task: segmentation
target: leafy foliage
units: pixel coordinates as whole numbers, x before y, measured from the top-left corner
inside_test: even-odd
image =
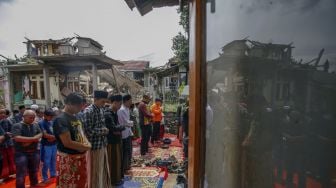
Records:
[[[184,35],[180,32],[171,40],[173,40],[173,44],[172,49],[176,58],[178,62],[183,63],[187,63],[189,59],[189,42],[185,35]]]
[[[184,34],[180,32],[172,39],[173,42],[172,49],[176,59],[180,64],[184,64],[187,65],[189,61],[189,5],[187,4],[188,5],[184,5],[182,9],[178,9],[177,11],[180,15],[180,18],[179,25],[181,25],[184,30],[185,33]]]

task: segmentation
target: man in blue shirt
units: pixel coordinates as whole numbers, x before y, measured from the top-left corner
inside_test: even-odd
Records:
[[[14,116],[15,122],[16,123],[18,123],[22,121],[23,119],[23,114],[25,110],[26,110],[24,105],[20,105],[19,108],[19,113]]]
[[[41,142],[42,146],[41,153],[41,158],[43,162],[42,172],[43,182],[46,183],[48,182],[48,170],[50,173],[50,178],[52,178],[56,177],[56,157],[57,151],[56,140],[53,131],[52,123],[51,121],[55,115],[54,111],[51,109],[47,109],[44,113],[44,117],[43,119],[39,121],[39,125],[43,133],[42,141]]]

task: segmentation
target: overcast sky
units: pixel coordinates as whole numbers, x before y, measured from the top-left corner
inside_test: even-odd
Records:
[[[173,55],[171,48],[172,44],[172,39],[182,28],[178,25],[179,17],[176,11],[177,7],[172,7],[156,9],[142,17],[137,10],[130,10],[124,0],[22,0],[0,0],[0,54],[11,57],[24,55],[26,51],[25,45],[23,43],[25,36],[32,40],[39,39],[59,39],[65,37],[73,37],[75,32],[81,36],[93,38],[103,45],[107,55],[114,59],[123,60],[142,59],[147,60],[151,60],[151,66],[164,65]]]

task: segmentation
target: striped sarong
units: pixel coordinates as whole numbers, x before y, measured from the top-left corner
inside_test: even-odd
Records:
[[[109,144],[107,147],[108,158],[110,173],[110,178],[112,185],[114,185],[120,183],[123,174],[122,165],[122,145],[120,144]]]
[[[87,165],[89,177],[90,177],[88,182],[89,184],[89,188],[110,188],[111,186],[110,175],[108,163],[108,161],[107,150],[105,146],[104,148],[95,150],[90,150],[87,157],[88,161],[88,165]]]

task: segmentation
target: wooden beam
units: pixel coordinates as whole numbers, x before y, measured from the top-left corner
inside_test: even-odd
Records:
[[[93,91],[98,89],[98,86],[97,75],[98,77],[97,72],[97,66],[94,62],[92,65],[92,75],[93,75],[92,79]]]
[[[13,73],[10,71],[8,71],[7,78],[7,87],[9,87],[4,89],[7,90],[7,88],[9,93],[8,100],[8,104],[7,108],[12,111],[13,109],[13,102],[14,90],[13,81],[12,83],[13,77]],[[6,99],[6,94],[5,97]]]
[[[113,77],[114,78],[117,90],[118,93],[120,93],[120,88],[118,84],[117,78],[116,78],[113,66],[111,66],[111,69]]]
[[[43,66],[43,70],[44,86],[45,99],[46,103],[46,108],[50,108],[51,106],[50,88],[49,73],[49,67],[45,66],[44,68]]]

